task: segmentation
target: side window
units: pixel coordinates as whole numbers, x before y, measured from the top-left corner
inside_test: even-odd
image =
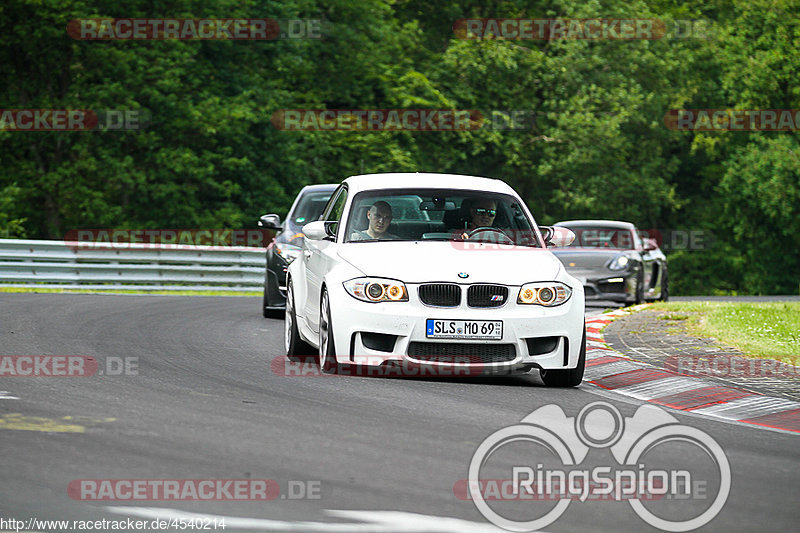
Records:
[[[341,221],[342,216],[347,198],[347,190],[343,188],[340,192],[335,201],[329,214],[328,219],[329,220]]]
[[[320,218],[320,220],[331,221],[339,221],[342,215],[347,197],[347,190],[344,186],[335,192],[324,213],[324,216]]]
[[[644,244],[642,239],[646,238],[645,232],[640,231],[635,229],[632,233],[633,235],[633,244],[632,249],[639,250],[643,249]]]

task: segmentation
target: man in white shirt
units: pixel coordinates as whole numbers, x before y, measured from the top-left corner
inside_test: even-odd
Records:
[[[393,218],[391,205],[384,201],[378,201],[371,206],[367,213],[367,218],[369,222],[369,226],[366,231],[355,231],[351,236],[351,240],[375,240],[398,239],[398,236],[387,232]]]

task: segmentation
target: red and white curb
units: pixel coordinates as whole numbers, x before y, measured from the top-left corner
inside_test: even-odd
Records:
[[[586,319],[587,341],[585,381],[599,387],[624,395],[674,409],[787,431],[800,433],[800,402],[762,395],[741,389],[721,385],[701,378],[682,375],[675,372],[632,360],[607,346],[601,331],[612,321],[633,311],[644,309],[645,305],[628,308],[632,311],[621,309]]]

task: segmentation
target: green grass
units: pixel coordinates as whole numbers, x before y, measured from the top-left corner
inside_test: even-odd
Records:
[[[681,314],[668,314],[664,315],[657,317],[662,320],[674,321],[678,321],[687,320],[690,316],[691,315]]]
[[[135,290],[113,289],[99,289],[87,288],[65,289],[38,287],[0,287],[0,293],[63,293],[86,294],[137,294],[160,295],[221,296],[262,296],[262,291],[246,291],[242,292],[238,291],[210,290],[176,290],[172,291],[160,290]]]
[[[701,336],[714,338],[724,344],[738,348],[748,356],[762,358],[799,360],[800,356],[800,302],[748,303],[724,302],[669,302],[653,304],[649,309],[669,312],[668,317],[678,317],[674,312],[693,313],[687,316],[687,323],[690,333]]]

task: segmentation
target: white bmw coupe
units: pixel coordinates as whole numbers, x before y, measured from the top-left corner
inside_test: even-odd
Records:
[[[304,226],[303,252],[288,266],[285,341],[286,354],[293,360],[317,351],[322,371],[335,373],[341,364],[382,366],[411,363],[442,369],[457,367],[479,369],[481,374],[539,371],[547,386],[569,387],[578,385],[583,378],[586,346],[583,285],[567,273],[559,260],[546,247],[552,242],[568,243],[575,236],[566,228],[539,227],[516,191],[500,180],[477,177],[426,173],[392,173],[348,177],[333,194],[320,219]]]

